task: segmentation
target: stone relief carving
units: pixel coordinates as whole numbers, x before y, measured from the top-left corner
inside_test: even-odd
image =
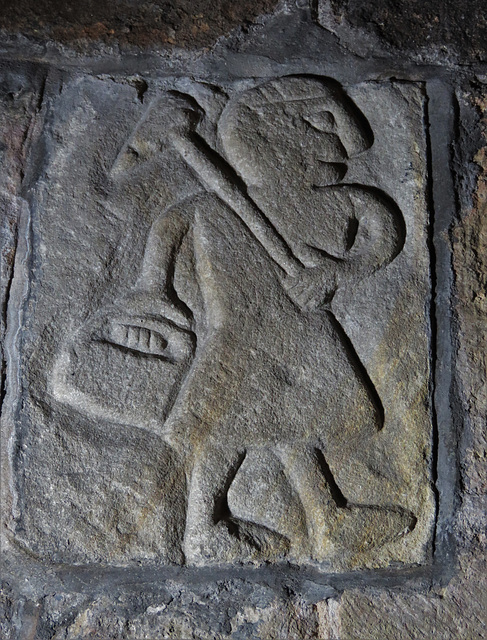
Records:
[[[32,214],[32,268],[22,338],[21,395],[12,450],[14,501],[12,536],[32,553],[59,562],[153,563],[199,565],[281,562],[318,563],[322,570],[337,571],[424,562],[429,553],[434,511],[429,465],[431,430],[428,358],[428,269],[423,98],[419,85],[366,83],[345,89],[329,78],[290,75],[272,80],[248,80],[217,87],[187,79],[171,79],[147,90],[142,105],[129,85],[101,79],[69,83],[56,98],[55,111],[65,115],[44,127],[45,171],[37,177]]]
[[[98,310],[66,342],[55,363],[53,388],[56,398],[89,413],[155,431],[177,452],[184,466],[188,490],[183,550],[187,564],[258,561],[288,557],[323,562],[340,552],[384,544],[409,533],[415,527],[416,516],[392,500],[389,506],[354,503],[352,496],[345,499],[330,470],[328,456],[338,456],[341,465],[353,465],[354,456],[383,426],[384,413],[379,395],[330,305],[336,292],[388,265],[401,251],[406,234],[402,214],[392,199],[378,189],[344,182],[348,159],[369,149],[374,138],[369,125],[354,103],[333,80],[307,77],[284,77],[244,91],[228,102],[217,123],[219,154],[197,132],[204,113],[191,97],[173,91],[152,109],[165,109],[167,139],[199,179],[202,191],[162,211],[150,229],[137,282],[125,296]],[[302,505],[304,525],[290,537],[254,519],[237,517],[230,504],[240,502],[235,482],[243,462],[270,456],[279,464]],[[96,360],[110,362],[110,384],[117,385],[117,367],[130,367],[145,408],[109,402]],[[140,154],[136,130],[111,171],[129,170],[131,157]]]

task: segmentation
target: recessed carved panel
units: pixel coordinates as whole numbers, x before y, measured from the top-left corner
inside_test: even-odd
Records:
[[[434,516],[430,469],[432,425],[429,397],[429,260],[427,247],[426,150],[422,86],[405,83],[370,83],[346,88],[330,78],[299,75],[219,86],[182,79],[149,87],[141,103],[131,85],[93,79],[68,85],[52,104],[62,116],[47,121],[44,137],[45,167],[36,184],[32,218],[31,277],[22,354],[23,397],[12,454],[17,504],[15,539],[35,553],[62,562],[153,562],[196,566],[290,561],[335,570],[427,562]]]

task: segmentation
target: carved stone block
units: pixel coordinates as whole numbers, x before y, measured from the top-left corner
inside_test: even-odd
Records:
[[[215,86],[186,79],[158,81],[138,100],[131,84],[101,79],[74,80],[51,98],[42,138],[43,163],[33,187],[23,256],[26,290],[17,307],[22,334],[8,343],[19,360],[20,399],[10,410],[13,514],[8,524],[16,540],[33,553],[59,562],[158,563],[196,566],[291,561],[333,571],[427,562],[436,510],[431,487],[430,298],[424,98],[421,85],[412,83],[367,83],[343,88],[335,79],[311,76],[289,76]]]

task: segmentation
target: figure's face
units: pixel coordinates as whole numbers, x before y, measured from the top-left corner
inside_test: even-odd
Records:
[[[323,186],[336,183],[342,178],[346,171],[347,154],[336,131],[336,123],[333,115],[328,109],[323,100],[311,100],[285,103],[279,106],[279,113],[273,133],[272,146],[280,161],[275,167],[290,177],[292,182],[305,180],[306,183],[317,186]]]
[[[289,187],[308,185],[323,186],[336,183],[345,175],[347,154],[338,134],[335,119],[323,99],[311,99],[270,104],[257,110],[252,114],[253,126],[253,137],[248,139],[241,137],[238,150],[240,169],[244,178],[250,185],[268,188],[281,188],[285,184]]]

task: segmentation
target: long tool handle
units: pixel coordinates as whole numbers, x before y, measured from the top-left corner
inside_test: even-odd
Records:
[[[175,148],[200,179],[208,190],[217,194],[235,213],[246,225],[276,264],[289,276],[294,277],[300,274],[304,266],[295,256],[285,241],[252,200],[241,191],[238,186],[232,183],[219,168],[198,146],[188,135],[174,132],[171,136],[172,143]]]

